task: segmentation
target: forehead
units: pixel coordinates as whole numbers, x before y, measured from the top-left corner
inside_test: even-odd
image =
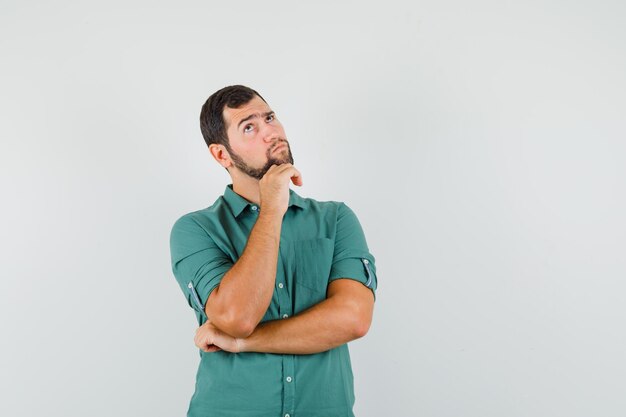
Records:
[[[236,128],[239,121],[255,113],[261,114],[272,110],[262,99],[255,95],[254,98],[244,105],[239,108],[235,109],[225,106],[223,112],[223,116],[227,130],[233,126]]]

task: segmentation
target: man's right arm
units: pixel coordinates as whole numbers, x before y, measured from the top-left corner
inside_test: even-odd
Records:
[[[207,301],[205,310],[208,318],[219,329],[232,336],[241,338],[249,336],[254,330],[264,315],[271,301],[273,293],[276,273],[282,221],[282,215],[267,213],[261,210],[258,218],[250,234],[245,248],[240,258],[223,277],[220,283],[211,293]]]
[[[259,182],[261,209],[256,222],[250,233],[245,249],[239,259],[223,277],[220,283],[211,293],[206,303],[205,311],[208,318],[217,328],[234,337],[243,338],[248,337],[254,330],[265,314],[271,302],[274,289],[283,216],[287,210],[289,198],[289,184],[291,180],[297,186],[302,184],[301,174],[291,164],[273,165]]]

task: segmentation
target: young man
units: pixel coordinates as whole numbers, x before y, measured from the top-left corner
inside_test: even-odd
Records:
[[[344,203],[319,201],[301,197],[288,187],[303,185],[302,175],[294,166],[290,147],[281,123],[261,95],[248,87],[237,85],[223,88],[210,96],[200,112],[201,130],[213,158],[229,172],[232,182],[211,207],[183,215],[173,226],[170,242],[173,272],[200,324],[195,336],[201,359],[197,374],[195,391],[189,406],[188,417],[344,417],[353,416],[354,397],[352,372],[347,342],[364,336],[370,327],[377,284],[375,259],[370,252],[357,217]]]

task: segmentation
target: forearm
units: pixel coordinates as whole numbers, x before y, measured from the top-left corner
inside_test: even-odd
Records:
[[[239,347],[242,352],[257,352],[291,354],[310,354],[326,351],[358,338],[362,336],[358,320],[353,307],[340,297],[331,297],[301,313],[290,318],[266,322],[259,324],[250,336],[239,340]]]
[[[265,215],[260,214],[249,236],[247,244],[240,258],[224,276],[218,287],[213,291],[207,304],[206,313],[215,326],[227,333],[236,336],[248,335],[261,320],[268,308],[273,294],[275,281],[282,220],[282,216],[269,214]]]

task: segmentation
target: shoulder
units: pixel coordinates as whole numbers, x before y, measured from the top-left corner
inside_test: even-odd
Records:
[[[220,219],[224,217],[227,213],[228,208],[223,196],[220,196],[211,206],[201,209],[186,213],[178,218],[174,223],[171,230],[171,236],[174,237],[179,234],[182,233],[195,231],[200,233],[211,234],[220,223]]]

